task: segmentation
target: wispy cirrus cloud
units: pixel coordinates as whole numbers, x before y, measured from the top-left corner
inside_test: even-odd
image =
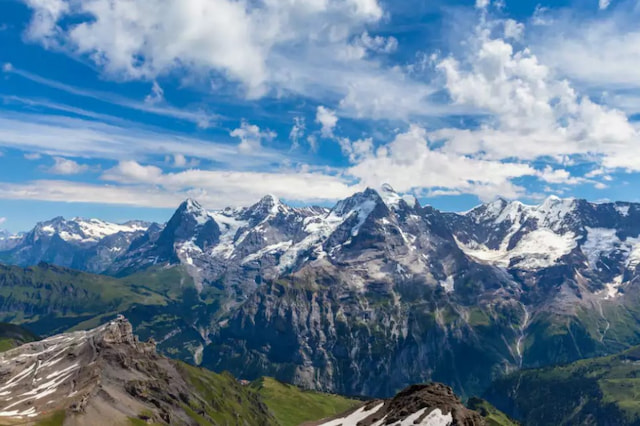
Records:
[[[178,108],[162,104],[162,98],[159,94],[158,89],[163,90],[153,81],[152,92],[153,95],[155,87],[155,95],[151,98],[148,97],[142,101],[128,98],[112,93],[78,87],[54,80],[23,70],[15,68],[12,64],[5,63],[3,69],[5,73],[21,77],[34,82],[40,84],[78,96],[93,99],[125,108],[155,115],[169,117],[179,120],[191,122],[202,128],[207,128],[213,125],[221,116],[208,112],[203,109],[190,110],[182,108]],[[148,102],[146,99],[154,99],[154,102]],[[62,108],[62,105],[58,104],[58,108]]]
[[[283,154],[267,149],[239,154],[238,146],[230,142],[224,143],[182,136],[161,130],[136,127],[123,127],[96,121],[57,115],[48,115],[0,112],[0,147],[4,147],[54,156],[91,158],[112,160],[133,159],[145,160],[151,157],[180,154],[189,157],[213,161],[220,167],[231,167],[241,169],[251,167],[261,168],[276,163],[283,158]]]

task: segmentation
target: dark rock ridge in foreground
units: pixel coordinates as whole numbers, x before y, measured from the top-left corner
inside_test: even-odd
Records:
[[[410,386],[399,393],[392,399],[370,401],[358,409],[332,419],[314,423],[308,425],[321,426],[332,426],[347,425],[370,426],[402,425],[429,426],[483,426],[487,424],[484,418],[478,413],[468,409],[463,405],[450,387],[433,383],[435,384],[416,385]]]

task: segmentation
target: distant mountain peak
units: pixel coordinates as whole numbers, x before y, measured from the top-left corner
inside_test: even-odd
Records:
[[[379,193],[380,196],[389,208],[396,209],[400,207],[404,202],[408,207],[413,208],[418,205],[418,201],[414,196],[410,194],[402,195],[398,194],[390,184],[386,183],[381,186]]]
[[[196,200],[192,198],[186,198],[181,204],[178,209],[183,210],[189,212],[199,212],[204,210],[204,209],[200,203]]]

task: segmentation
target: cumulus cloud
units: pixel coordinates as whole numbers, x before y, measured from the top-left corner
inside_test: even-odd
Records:
[[[276,132],[268,131],[262,131],[257,125],[253,125],[245,121],[243,121],[240,128],[237,128],[230,132],[230,136],[241,139],[238,148],[241,153],[250,153],[262,150],[262,140],[271,140],[277,136]]]
[[[184,81],[225,81],[235,90],[239,84],[248,98],[255,98],[268,94],[305,96],[321,103],[328,99],[340,98],[341,115],[358,117],[396,119],[443,114],[444,106],[428,98],[436,89],[424,80],[411,78],[404,68],[383,63],[367,53],[388,54],[398,47],[398,39],[373,34],[372,30],[387,16],[379,0],[334,0],[249,2],[230,0],[132,0],[125,3],[100,0],[85,2],[77,0],[29,0],[28,4],[33,10],[32,22],[26,34],[27,39],[94,61],[107,77],[115,79],[139,79],[153,81],[168,74],[186,77]],[[210,91],[210,84],[201,86]]]
[[[49,173],[61,175],[71,175],[78,174],[86,172],[90,167],[87,165],[80,164],[73,160],[61,157],[53,157],[54,165],[47,169]]]
[[[334,110],[332,110],[323,106],[318,106],[316,113],[316,123],[321,124],[321,133],[323,137],[328,138],[333,137],[333,133],[338,121],[338,118]]]
[[[610,6],[611,0],[599,0],[599,8],[600,10],[604,10],[608,8]]]
[[[465,155],[479,156],[487,160],[502,160],[513,158],[530,161],[535,159],[550,158],[560,161],[567,156],[579,156],[586,160],[601,162],[605,167],[635,169],[640,169],[640,163],[629,156],[630,152],[637,152],[639,139],[637,131],[623,112],[594,102],[588,97],[580,94],[568,81],[556,78],[552,70],[528,49],[517,50],[505,39],[491,38],[488,31],[480,31],[473,43],[474,48],[464,60],[448,57],[441,61],[438,67],[446,77],[446,87],[454,103],[482,109],[492,117],[476,129],[443,128],[433,133],[433,137],[441,141],[447,151]]]
[[[182,154],[179,153],[172,156],[165,156],[165,163],[169,164],[172,168],[186,168],[195,167],[199,166],[200,162],[197,158],[189,158]]]
[[[270,0],[258,3],[227,0],[139,0],[122,3],[114,3],[108,0],[81,1],[77,0],[27,0],[34,13],[26,34],[29,39],[76,54],[88,56],[109,75],[137,79],[150,79],[177,70],[188,70],[203,73],[214,71],[243,84],[251,95],[261,95],[271,79],[269,64],[272,53],[280,53],[279,48],[297,43],[344,44],[353,32],[361,29],[365,24],[376,22],[382,18],[383,10],[376,0],[334,0],[299,2],[285,2]],[[70,24],[64,18],[70,18]]]
[[[551,185],[576,185],[588,183],[601,188],[603,183],[594,181],[585,176],[574,176],[566,167],[578,160],[595,164],[605,169],[640,170],[640,139],[638,131],[622,111],[599,104],[582,94],[567,80],[560,78],[528,48],[517,49],[513,43],[522,39],[523,23],[500,20],[494,21],[485,16],[471,39],[464,44],[469,49],[456,56],[449,56],[440,60],[437,67],[444,78],[445,87],[454,105],[480,111],[486,116],[474,127],[443,127],[430,130],[413,124],[406,132],[399,133],[392,142],[373,148],[371,143],[353,142],[346,138],[337,138],[353,165],[347,172],[367,185],[375,186],[388,182],[401,191],[424,191],[428,194],[474,194],[483,199],[490,199],[499,195],[512,198],[524,195],[524,188],[516,183],[519,178],[530,177]],[[505,29],[502,37],[496,37],[495,29],[501,25]]]
[[[518,163],[504,163],[471,158],[466,156],[442,151],[431,148],[429,144],[428,133],[424,128],[413,125],[405,132],[397,135],[393,141],[360,159],[358,163],[349,169],[348,173],[370,186],[377,187],[388,182],[397,190],[403,192],[419,190],[443,190],[474,194],[484,200],[492,199],[498,194],[513,198],[523,194],[524,188],[512,184],[511,179],[524,176],[533,175],[537,173],[530,165]]]
[[[391,53],[395,51],[398,47],[398,41],[395,37],[391,36],[387,37],[379,36],[373,36],[369,35],[369,33],[365,31],[358,39],[357,41],[359,45],[368,50],[379,53]]]
[[[0,225],[4,224],[6,221],[7,220],[6,217],[0,217]]]
[[[360,139],[353,141],[351,139],[344,137],[339,137],[338,141],[341,147],[343,154],[349,157],[350,162],[356,163],[372,155],[374,146],[373,139],[369,138]]]

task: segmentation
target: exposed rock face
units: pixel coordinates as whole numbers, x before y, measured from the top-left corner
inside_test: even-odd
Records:
[[[156,354],[154,342],[142,343],[133,335],[131,324],[123,318],[119,318],[93,330],[64,334],[21,346],[0,355],[0,422],[12,424],[35,421],[61,411],[66,413],[65,425],[104,425],[127,424],[130,417],[166,424],[188,425],[197,423],[185,407],[194,411],[205,424],[216,424],[205,409],[212,401],[207,401],[199,394],[182,368],[174,362]],[[257,402],[243,407],[248,414],[245,419],[239,419],[239,424],[252,425],[256,418],[262,418],[265,424],[272,424],[266,408]]]
[[[469,410],[463,405],[450,387],[441,384],[412,385],[399,393],[393,399],[370,401],[358,409],[336,418],[316,423],[320,426],[338,426],[342,425],[367,426],[384,426],[388,425],[399,426],[485,426],[485,421],[477,412]]]

